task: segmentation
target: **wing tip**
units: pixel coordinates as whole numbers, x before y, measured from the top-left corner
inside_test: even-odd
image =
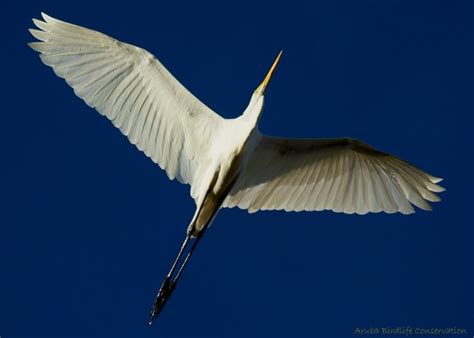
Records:
[[[40,20],[36,18],[32,18],[32,21],[35,26],[39,28],[41,28],[41,25],[45,23],[45,22]]]
[[[45,22],[53,22],[51,21],[56,20],[44,12],[40,12],[41,16]]]
[[[47,40],[44,34],[44,31],[42,30],[34,29],[30,28],[28,30],[33,37],[40,41],[44,41],[43,42]]]
[[[29,46],[29,47],[37,52],[42,53],[41,44],[42,46],[43,42],[36,41],[34,42],[30,42],[26,44]]]
[[[425,211],[433,211],[433,209],[431,205],[427,200],[423,199],[424,203],[420,203],[416,204],[417,207]]]
[[[443,181],[445,179],[443,178],[437,177],[429,175],[429,178],[431,182],[436,184]]]
[[[428,190],[430,190],[432,192],[436,193],[440,193],[446,191],[446,188],[443,187],[437,184],[433,184],[433,185],[428,186]]]

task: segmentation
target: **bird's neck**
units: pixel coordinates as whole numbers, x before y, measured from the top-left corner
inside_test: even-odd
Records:
[[[243,119],[248,123],[254,126],[256,126],[258,123],[263,109],[264,97],[265,96],[261,95],[254,94],[251,99],[249,103],[242,116]]]

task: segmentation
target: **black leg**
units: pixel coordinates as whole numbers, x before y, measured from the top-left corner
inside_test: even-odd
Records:
[[[171,278],[176,268],[177,264],[182,256],[189,241],[191,237],[188,233],[185,239],[177,256],[171,267],[171,268],[166,277],[157,294],[154,305],[153,305],[150,316],[149,325],[153,324],[151,323],[161,311],[173,290],[175,286],[175,282],[171,283]]]
[[[191,237],[188,233],[177,256],[166,278],[161,286],[159,290],[154,304],[150,316],[149,325],[151,325],[153,321],[159,314],[164,307],[167,301],[174,290],[176,286],[177,282],[194,251],[201,238],[205,231],[203,229],[197,236],[194,240],[190,249],[185,258],[180,266],[176,276],[172,279],[173,274],[176,269],[177,265],[186,249],[191,238]]]
[[[179,269],[173,282],[173,284],[176,284],[177,281],[188,262],[194,251],[201,238],[204,233],[204,231],[198,234],[198,235],[195,239],[189,252],[188,253]]]
[[[173,273],[179,260],[184,252],[185,248],[187,245],[191,237],[189,234],[187,234],[185,239],[177,256],[167,276],[169,279]]]

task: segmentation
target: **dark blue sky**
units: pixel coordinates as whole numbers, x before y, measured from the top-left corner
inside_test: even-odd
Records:
[[[121,337],[262,335],[351,336],[357,327],[405,326],[438,328],[455,326],[466,329],[470,338],[474,333],[473,250],[473,90],[473,5],[471,1],[424,1],[206,2],[134,1],[120,2],[80,1],[28,1],[3,3],[2,28],[2,141],[0,237],[0,337]],[[132,146],[109,122],[87,106],[27,47],[32,18],[43,12],[67,21],[99,30],[121,40],[143,47],[156,55],[175,76],[199,98],[225,117],[235,117],[243,110],[280,48],[285,52],[270,87],[260,127],[265,134],[298,137],[355,137],[399,156],[437,176],[444,177],[442,199],[431,213],[419,211],[411,216],[376,214],[361,217],[328,212],[312,213],[262,212],[252,215],[240,210],[223,209],[205,236],[168,305],[153,327],[145,326],[156,291],[178,249],[195,206],[185,186],[169,181],[163,171]]]

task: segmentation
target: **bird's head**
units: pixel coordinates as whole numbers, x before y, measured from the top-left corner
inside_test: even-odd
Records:
[[[258,86],[254,92],[255,97],[256,96],[263,96],[266,89],[268,85],[279,61],[282,54],[282,51],[280,51],[270,69],[264,79],[262,83]]]
[[[263,104],[264,94],[267,87],[279,61],[282,53],[282,51],[280,51],[270,69],[265,77],[263,81],[254,91],[248,106],[242,115],[252,123],[250,124],[256,125],[260,119],[260,115],[263,109]]]

